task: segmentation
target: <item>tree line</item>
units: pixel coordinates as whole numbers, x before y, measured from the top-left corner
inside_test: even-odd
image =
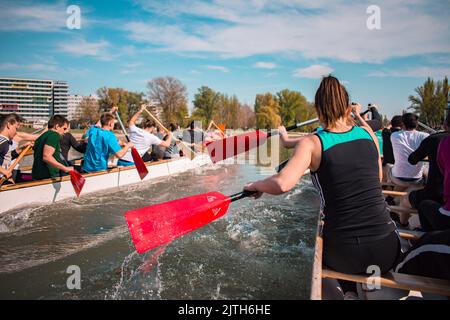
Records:
[[[257,94],[253,106],[240,102],[236,95],[230,95],[216,91],[210,87],[202,86],[197,91],[192,102],[194,107],[191,116],[188,110],[188,94],[186,86],[179,80],[173,77],[159,77],[151,80],[147,83],[148,93],[128,91],[122,88],[110,88],[104,87],[97,90],[98,101],[85,97],[80,104],[81,115],[78,121],[82,123],[92,123],[97,121],[101,113],[110,110],[112,106],[117,106],[122,121],[126,122],[139,108],[140,104],[150,102],[157,105],[162,111],[163,123],[176,123],[183,127],[187,126],[192,121],[201,121],[204,129],[213,121],[217,124],[224,124],[226,128],[239,129],[261,128],[266,129],[275,128],[282,123],[287,124],[305,120],[314,116],[315,112],[313,107],[300,92],[285,89],[275,94],[269,93]]]
[[[435,81],[429,77],[423,85],[416,88],[415,91],[416,95],[410,95],[409,98],[411,105],[408,109],[412,110],[420,116],[420,121],[427,124],[429,127],[438,128],[442,125],[444,119],[445,109],[447,108],[449,89],[448,77],[446,77],[441,81]]]
[[[128,91],[122,88],[108,88],[104,87],[97,90],[98,102],[86,97],[81,103],[81,122],[93,122],[97,121],[101,113],[109,110],[114,105],[118,107],[121,118],[125,123],[137,111],[142,103],[151,102],[159,107],[162,112],[163,122],[167,123],[177,123],[184,128],[193,120],[200,121],[205,129],[212,120],[217,124],[224,124],[226,128],[237,129],[248,129],[252,128],[267,129],[275,128],[281,124],[290,125],[316,117],[316,114],[313,103],[309,102],[300,92],[287,89],[282,90],[274,94],[269,92],[257,94],[253,106],[240,102],[236,95],[230,95],[216,91],[208,86],[199,87],[192,102],[194,107],[193,112],[189,115],[187,88],[181,81],[173,77],[159,77],[151,80],[147,83],[148,93]],[[443,121],[449,89],[448,80],[446,76],[443,81],[438,81],[428,78],[424,85],[415,89],[416,94],[409,97],[411,104],[409,108],[420,115],[422,121],[433,127],[438,127]],[[386,116],[383,122],[387,122]]]

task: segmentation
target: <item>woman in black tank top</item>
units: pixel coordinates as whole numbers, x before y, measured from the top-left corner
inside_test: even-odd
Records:
[[[352,107],[346,90],[335,77],[330,76],[323,79],[315,97],[315,107],[324,130],[303,138],[297,144],[292,158],[282,171],[266,179],[249,184],[243,189],[257,192],[255,198],[259,197],[264,193],[276,195],[288,192],[296,185],[306,170],[310,169],[313,182],[319,192],[321,199],[321,212],[324,216],[323,237],[324,241],[323,258],[324,264],[336,271],[355,274],[368,272],[368,268],[378,268],[382,274],[393,267],[400,251],[400,247],[395,225],[391,219],[382,195],[381,180],[381,162],[378,142],[373,132],[364,120],[359,116],[360,105],[354,106],[354,114],[361,123],[361,127],[356,127],[351,117]],[[347,282],[342,282],[343,291],[355,291],[355,285]]]

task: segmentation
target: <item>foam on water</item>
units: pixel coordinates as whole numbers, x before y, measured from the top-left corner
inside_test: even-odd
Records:
[[[137,254],[131,241],[124,217],[126,211],[214,190],[229,195],[239,192],[245,183],[262,178],[261,171],[256,167],[248,165],[214,165],[167,178],[109,190],[46,206],[16,210],[0,218],[0,297],[11,298],[17,297],[19,293],[25,298],[112,299],[264,299],[305,298],[309,279],[305,278],[313,248],[312,239],[314,234],[318,202],[309,181],[305,178],[289,195],[278,197],[264,195],[260,200],[245,199],[232,203],[225,216],[170,243],[164,249],[158,248],[141,255]],[[58,277],[65,272],[68,264],[82,264],[83,290],[70,293]],[[26,271],[29,281],[24,284],[22,271]],[[311,200],[317,201],[310,207]]]
[[[0,261],[0,273],[4,273],[19,272],[31,268],[47,264],[67,257],[76,253],[84,251],[88,249],[93,248],[101,244],[119,237],[123,237],[127,232],[126,226],[119,226],[107,232],[94,235],[90,235],[79,237],[69,237],[64,239],[65,242],[49,244],[42,244],[37,247],[33,244],[16,247],[12,250],[4,249]]]

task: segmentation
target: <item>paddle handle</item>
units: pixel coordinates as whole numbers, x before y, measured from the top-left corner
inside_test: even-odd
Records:
[[[437,132],[437,131],[421,122],[418,122],[419,125],[425,129],[429,131],[433,134]]]
[[[189,146],[185,145],[185,143],[174,136],[171,138],[180,146],[182,151],[192,160],[195,156],[195,151],[192,150]],[[144,109],[151,118],[168,134],[169,132],[170,131],[166,128],[164,126],[155,116],[146,109]]]
[[[213,124],[216,129],[218,129],[224,136],[225,132],[212,120],[211,119],[212,126]]]
[[[248,197],[253,196],[251,195],[258,193],[255,191],[242,191],[244,192],[237,193],[233,195],[230,196],[231,202],[232,202]]]
[[[169,133],[169,130],[165,127],[164,126],[155,116],[146,109],[143,110],[156,122],[158,126],[162,128],[166,133]]]
[[[27,146],[20,154],[15,160],[12,164],[8,170],[11,172],[13,171],[16,166],[22,159],[26,154],[32,147],[33,146]],[[6,177],[7,176],[5,176],[0,179],[0,186],[7,180]]]
[[[286,127],[286,131],[291,131],[301,127],[306,126],[317,122],[320,120],[317,118],[315,118],[313,119],[299,123],[296,124],[288,127]],[[362,116],[363,116],[369,112],[370,112],[370,109],[367,109],[367,110],[359,114]],[[268,136],[270,137],[271,134],[269,132]]]
[[[126,138],[129,143],[130,141],[130,140],[126,130],[122,122],[119,114],[117,110],[116,113],[115,111],[116,117]]]
[[[146,109],[144,109],[147,113],[157,124],[159,126],[168,134],[170,131],[165,127],[164,126],[155,116]],[[173,139],[177,142],[181,142],[180,143],[182,142],[174,136],[171,138]]]
[[[314,119],[309,120],[299,123],[296,124],[288,127],[286,127],[286,131],[291,131],[301,127],[305,126],[318,122],[319,120],[318,118],[314,118]],[[279,133],[277,132],[275,133],[269,132],[267,136],[267,138],[272,137],[270,136],[275,135]]]
[[[286,129],[287,131],[291,131],[298,128],[308,125],[312,124],[319,121],[319,119],[317,118],[315,118],[313,119],[299,123],[296,124],[288,127]]]
[[[360,114],[361,118],[362,117],[366,114],[372,110],[370,108],[365,111],[361,113]]]

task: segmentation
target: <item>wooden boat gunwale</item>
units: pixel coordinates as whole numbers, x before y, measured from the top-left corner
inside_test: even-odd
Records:
[[[163,160],[156,162],[146,162],[150,173],[142,180],[141,180],[134,166],[126,167],[118,167],[108,170],[92,173],[84,174],[86,181],[80,198],[91,193],[100,192],[104,190],[146,182],[150,182],[160,178],[174,175],[207,165],[212,164],[208,155],[204,154],[200,154],[193,160],[183,157],[167,160]],[[0,189],[0,201],[4,204],[0,209],[0,216],[7,213],[12,210],[31,207],[35,205],[47,205],[70,199],[77,198],[70,180],[70,175],[55,179],[48,179],[5,186]]]
[[[71,180],[69,175],[63,177],[46,179],[15,184],[9,185],[4,185],[0,187],[0,192],[10,190],[20,189],[25,188],[37,186],[62,182]],[[86,178],[95,176],[104,175],[112,173],[126,171],[131,170],[135,170],[135,166],[129,166],[127,167],[114,167],[110,169],[105,170],[93,173],[83,173],[82,176]],[[176,159],[162,160],[155,162],[146,162],[146,167],[150,167],[170,162],[177,161],[184,158],[174,158]]]

